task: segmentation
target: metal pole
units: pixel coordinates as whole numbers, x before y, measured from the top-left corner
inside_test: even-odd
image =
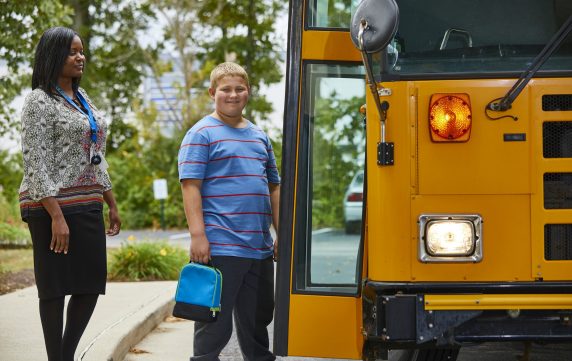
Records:
[[[165,230],[165,221],[164,210],[164,206],[165,200],[163,199],[161,199],[161,227],[164,232]]]

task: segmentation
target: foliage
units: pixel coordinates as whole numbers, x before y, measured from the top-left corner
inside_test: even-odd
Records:
[[[182,196],[179,186],[177,162],[177,157],[182,134],[177,134],[172,137],[167,137],[161,134],[160,129],[153,121],[153,116],[140,113],[134,124],[135,136],[124,141],[119,149],[108,157],[113,185],[113,189],[118,201],[118,205],[124,228],[134,229],[148,227],[159,228],[161,216],[161,206],[160,201],[154,199],[153,188],[153,180],[161,178],[167,180],[168,192],[168,199],[164,202],[166,227],[173,228],[185,228],[186,223],[182,203]]]
[[[130,110],[132,101],[138,97],[138,89],[141,83],[148,57],[154,59],[155,51],[151,48],[146,54],[139,42],[139,34],[146,31],[153,15],[148,6],[139,2],[119,0],[61,0],[73,9],[74,15],[73,27],[83,39],[86,52],[87,61],[81,86],[86,90],[96,105],[106,111],[109,117],[114,121],[123,122],[126,113]]]
[[[29,66],[23,69],[24,65],[31,63],[35,46],[44,30],[50,27],[58,25],[71,25],[71,9],[63,5],[57,0],[46,0],[41,2],[27,1],[0,1],[0,46],[0,57],[7,67],[6,74],[0,74],[0,135],[7,133],[14,125],[14,109],[10,108],[10,103],[31,82],[31,70]]]
[[[186,227],[176,160],[181,139],[185,131],[204,115],[212,112],[212,103],[206,90],[208,75],[215,64],[228,58],[222,55],[234,53],[239,61],[248,69],[254,93],[248,108],[253,121],[262,120],[271,110],[270,103],[256,92],[259,87],[280,81],[280,51],[272,24],[278,11],[284,8],[284,2],[277,0],[236,0],[225,2],[210,0],[149,0],[135,1],[113,0],[47,0],[38,3],[9,1],[7,6],[0,0],[0,17],[3,36],[0,40],[0,55],[7,59],[10,76],[0,78],[0,110],[9,109],[7,105],[29,85],[34,48],[43,31],[52,26],[60,25],[73,27],[83,39],[87,57],[87,63],[81,85],[88,93],[96,105],[112,120],[107,141],[107,154],[113,186],[124,228],[158,227],[161,218],[160,203],[153,198],[152,186],[154,178],[167,178],[169,198],[165,203],[166,227]],[[152,103],[143,103],[140,88],[143,78],[150,74],[157,79],[175,67],[184,75],[174,85],[177,89],[177,98],[181,105],[174,134],[166,134],[157,121],[157,112]],[[0,180],[10,209],[17,209],[19,184],[22,175],[21,160],[0,151]],[[1,124],[13,131],[18,127],[12,111],[0,115]],[[165,24],[162,34],[151,33],[154,24]],[[281,154],[280,139],[273,139],[276,157]],[[217,9],[216,17],[208,20],[208,13],[215,4]],[[11,216],[15,223],[19,216],[17,212]],[[166,60],[158,54],[169,54]],[[153,36],[155,41],[147,41]]]
[[[199,18],[206,27],[205,37],[200,43],[204,51],[199,54],[199,58],[208,65],[205,70],[210,71],[214,65],[224,61],[233,60],[244,66],[248,73],[253,95],[246,110],[246,117],[254,121],[265,119],[272,110],[272,106],[265,97],[258,93],[260,86],[279,82],[281,78],[280,68],[281,58],[281,50],[278,45],[282,40],[277,37],[274,27],[277,19],[287,3],[281,0],[240,0],[228,1],[206,0],[199,12]]]
[[[3,194],[7,198],[11,200],[18,197],[18,190],[23,177],[22,161],[22,157],[21,153],[16,153],[14,154],[10,153],[6,150],[0,150],[0,194]],[[0,215],[0,222],[5,220]]]
[[[343,219],[343,199],[346,189],[355,173],[364,166],[358,160],[358,155],[363,154],[365,150],[364,145],[361,121],[363,117],[359,112],[359,108],[364,102],[363,97],[355,97],[348,99],[339,99],[334,91],[329,97],[319,98],[316,103],[314,132],[313,137],[313,167],[312,182],[313,186],[312,221],[312,228],[337,226],[341,227]]]
[[[180,129],[191,126],[205,113],[197,108],[209,102],[204,82],[206,76],[197,60],[197,52],[200,46],[196,39],[201,37],[201,30],[196,15],[202,5],[198,0],[181,1],[173,0],[148,0],[149,5],[164,25],[160,38],[161,48],[164,52],[164,56],[153,59],[148,56],[148,62],[153,78],[157,84],[161,84],[161,76],[167,72],[176,71],[181,73],[181,79],[173,84],[169,84],[176,88],[176,100],[166,100],[170,108],[181,109],[180,113],[173,112],[170,115]],[[163,93],[163,98],[168,99],[163,86],[159,86],[159,90]]]
[[[31,246],[31,240],[29,232],[25,229],[17,226],[6,223],[0,223],[0,245],[28,246]]]
[[[27,228],[20,218],[18,200],[18,189],[22,178],[21,159],[21,154],[11,154],[6,151],[0,150],[0,240],[0,244],[19,245],[30,245],[31,239]]]
[[[109,279],[113,280],[130,281],[177,280],[180,269],[188,262],[188,255],[186,251],[177,247],[171,246],[164,242],[154,243],[147,242],[143,243],[124,244],[117,252],[113,253],[109,271]]]
[[[83,78],[82,86],[87,90],[97,106],[106,111],[113,120],[121,119],[130,107],[132,101],[137,95],[137,91],[141,82],[146,56],[152,59],[155,53],[151,48],[144,56],[137,34],[147,28],[151,14],[147,6],[135,2],[119,0],[46,0],[38,2],[26,1],[22,2],[14,1],[3,2],[0,8],[0,30],[3,35],[0,40],[0,56],[5,59],[8,67],[7,75],[0,78],[0,135],[4,134],[15,127],[15,112],[9,105],[31,82],[32,61],[35,47],[42,33],[49,28],[55,26],[70,26],[79,33],[83,40],[88,61]]]

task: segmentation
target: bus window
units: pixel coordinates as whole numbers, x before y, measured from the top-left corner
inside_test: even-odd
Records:
[[[333,28],[348,29],[351,19],[351,15],[361,0],[311,0],[308,2],[309,8],[308,26],[311,28]]]
[[[308,137],[308,150],[301,156],[299,173],[304,186],[300,187],[306,195],[298,198],[298,224],[305,224],[302,236],[297,238],[298,260],[296,270],[296,287],[298,291],[353,293],[357,292],[357,260],[360,240],[363,188],[364,146],[363,117],[359,112],[359,108],[365,101],[365,86],[363,65],[342,65],[307,63],[304,67],[305,74],[304,99],[303,133]]]
[[[506,0],[484,0],[476,2],[472,0],[419,1],[413,0],[398,0],[399,10],[399,27],[396,37],[387,49],[389,60],[386,65],[385,72],[401,78],[418,78],[421,73],[426,78],[432,73],[436,79],[441,74],[457,73],[462,78],[499,76],[509,73],[520,73],[543,48],[572,12],[572,4],[568,1]],[[572,35],[568,38],[540,70],[558,71],[568,70],[572,56]],[[507,24],[510,24],[510,31],[506,31]]]

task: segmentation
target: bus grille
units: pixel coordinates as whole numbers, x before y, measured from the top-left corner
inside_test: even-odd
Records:
[[[545,225],[545,260],[572,260],[572,225],[564,224],[551,224],[549,225]]]
[[[544,209],[572,209],[572,173],[544,173]]]
[[[556,95],[543,95],[542,100],[542,111],[568,111],[572,110],[572,94],[560,94]]]
[[[553,122],[543,122],[543,154],[544,158],[568,158],[572,157],[572,121],[557,121]]]

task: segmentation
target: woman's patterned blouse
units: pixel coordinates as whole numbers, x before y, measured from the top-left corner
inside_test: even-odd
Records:
[[[39,200],[48,197],[55,197],[64,214],[69,214],[103,209],[103,192],[111,189],[109,174],[90,162],[91,133],[89,120],[59,95],[50,96],[38,88],[26,97],[21,118],[21,133],[24,169],[24,175],[20,188],[20,209],[23,220],[31,216],[48,214]],[[90,105],[98,127],[95,149],[105,155],[105,142],[107,126],[103,116],[92,103],[83,89],[79,90]]]

